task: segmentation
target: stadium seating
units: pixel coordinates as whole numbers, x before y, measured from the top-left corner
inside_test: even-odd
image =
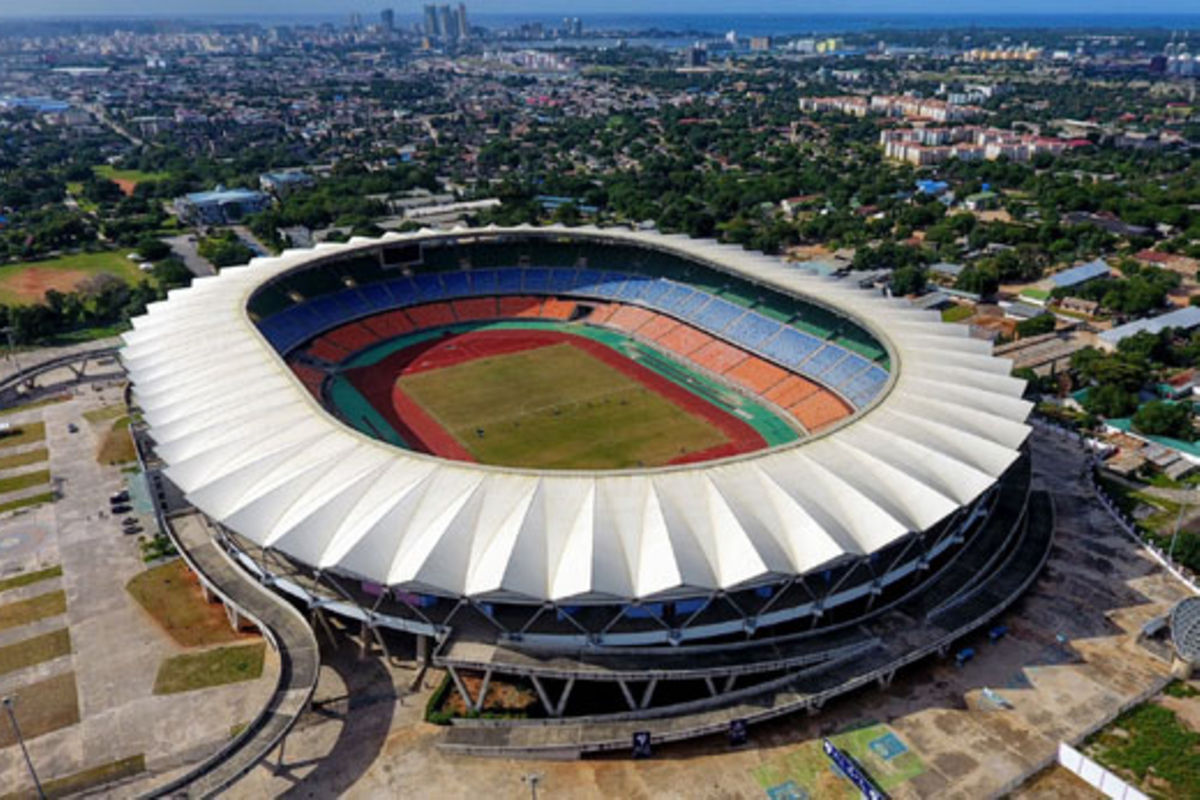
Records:
[[[311,366],[293,361],[289,364],[293,371],[305,386],[317,399],[321,399],[321,389],[326,375],[327,374]]]
[[[728,377],[757,394],[764,394],[771,388],[783,381],[789,375],[785,370],[760,358],[751,356],[726,373]]]
[[[337,363],[350,355],[350,351],[331,340],[326,336],[322,336],[313,341],[307,351],[312,356],[318,359],[332,363]]]
[[[764,394],[764,398],[770,402],[782,408],[787,409],[792,407],[811,395],[821,391],[819,386],[810,382],[803,378],[795,375],[790,375],[784,380],[772,387]]]
[[[455,315],[460,322],[494,319],[499,316],[497,301],[493,296],[488,298],[471,298],[452,301],[452,305]]]
[[[811,432],[817,432],[826,427],[849,415],[850,410],[846,405],[830,392],[822,390],[813,394],[789,409],[805,429]]]
[[[745,364],[731,377],[761,395],[769,391],[791,402],[771,401],[786,408],[809,400],[801,394],[817,380],[857,407],[870,403],[887,384],[886,352],[865,330],[820,306],[800,303],[770,290],[660,254],[631,250],[623,255],[607,247],[599,254],[564,245],[548,254],[537,254],[537,266],[517,267],[519,246],[501,243],[480,251],[464,250],[475,263],[498,266],[459,270],[460,255],[452,248],[433,248],[425,252],[445,270],[420,272],[411,278],[383,270],[372,256],[336,264],[330,270],[312,269],[284,279],[258,292],[249,305],[265,338],[281,352],[288,352],[319,334],[361,319],[364,324],[314,344],[318,358],[336,359],[371,343],[419,328],[504,317],[542,318],[566,322],[574,315],[579,302],[565,297],[616,300],[596,305],[586,321],[638,334],[721,375]],[[813,401],[804,407],[808,420],[820,422],[835,412]],[[785,380],[779,367],[796,373],[796,381]],[[307,299],[296,304],[291,292]]]
[[[418,328],[435,327],[453,324],[456,320],[451,307],[449,303],[430,303],[425,305],[413,306],[406,311]]]
[[[535,318],[541,315],[542,300],[538,297],[524,296],[515,296],[513,297],[500,297],[499,302],[499,312],[501,317],[510,318]]]
[[[334,343],[349,353],[353,353],[363,349],[379,341],[378,335],[371,329],[359,322],[354,322],[340,327],[329,332],[324,338]]]
[[[637,335],[652,341],[656,341],[680,324],[670,317],[658,314],[656,314],[636,331]]]

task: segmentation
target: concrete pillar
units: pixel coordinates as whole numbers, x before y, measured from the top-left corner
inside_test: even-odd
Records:
[[[429,665],[430,659],[429,636],[422,634],[415,634],[416,640],[416,658],[417,662],[423,665]]]
[[[1182,658],[1177,654],[1172,658],[1171,670],[1171,674],[1176,678],[1180,680],[1190,680],[1194,674],[1196,665],[1193,660]]]

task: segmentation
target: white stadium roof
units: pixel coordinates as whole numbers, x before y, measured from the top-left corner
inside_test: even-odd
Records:
[[[652,247],[699,259],[845,313],[865,325],[891,351],[893,382],[877,402],[829,433],[778,448],[716,462],[621,472],[532,471],[451,461],[403,450],[357,432],[336,419],[314,399],[258,331],[245,309],[252,292],[271,278],[320,258],[386,243],[448,236],[429,230],[286,253],[196,280],[135,320],[122,355],[167,474],[205,514],[246,538],[318,568],[410,590],[502,601],[623,601],[734,588],[814,569],[842,556],[873,553],[911,532],[931,527],[987,490],[1016,458],[1028,431],[1022,382],[1009,376],[1010,362],[992,356],[990,343],[968,337],[967,327],[942,324],[936,314],[785,265],[779,259],[708,241],[611,228],[462,229],[449,235],[564,235]]]

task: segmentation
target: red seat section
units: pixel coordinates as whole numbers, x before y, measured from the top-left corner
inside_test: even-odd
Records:
[[[456,320],[450,303],[442,302],[428,304],[407,308],[407,314],[413,321],[417,328],[425,328],[452,325]]]
[[[499,298],[499,311],[501,317],[537,318],[541,316],[542,302],[540,297],[520,296],[511,296]]]
[[[327,334],[314,340],[307,350],[311,355],[319,359],[332,363],[338,363],[349,355],[351,352],[332,341]]]
[[[390,338],[411,332],[415,326],[403,310],[395,310],[373,316],[364,322],[371,328],[380,333],[382,338]]]
[[[289,364],[293,371],[314,397],[320,399],[321,395],[321,388],[326,374],[318,369],[302,363],[293,362]]]
[[[368,327],[358,322],[354,322],[342,326],[327,333],[325,337],[349,352],[353,353],[379,341],[380,337]]]
[[[472,298],[452,301],[454,312],[459,321],[465,322],[470,321],[494,319],[498,316],[498,306],[495,298]]]

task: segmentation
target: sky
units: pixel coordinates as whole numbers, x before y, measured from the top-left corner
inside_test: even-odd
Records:
[[[1078,14],[1083,25],[1090,14],[1200,14],[1200,4],[1195,0],[1007,0],[1001,5],[992,0],[919,0],[901,5],[892,0],[841,0],[837,2],[770,0],[654,0],[653,4],[640,0],[523,0],[473,0],[467,3],[469,12],[489,14],[510,13],[585,15],[589,13],[624,13],[715,14],[746,13],[791,14],[811,13],[824,15],[861,13],[900,14],[928,13],[997,14]],[[194,16],[200,14],[237,15],[340,13],[374,14],[386,6],[394,7],[398,15],[415,15],[422,4],[416,0],[255,0],[249,3],[244,0],[37,0],[0,0],[0,16],[17,17],[44,16]]]

